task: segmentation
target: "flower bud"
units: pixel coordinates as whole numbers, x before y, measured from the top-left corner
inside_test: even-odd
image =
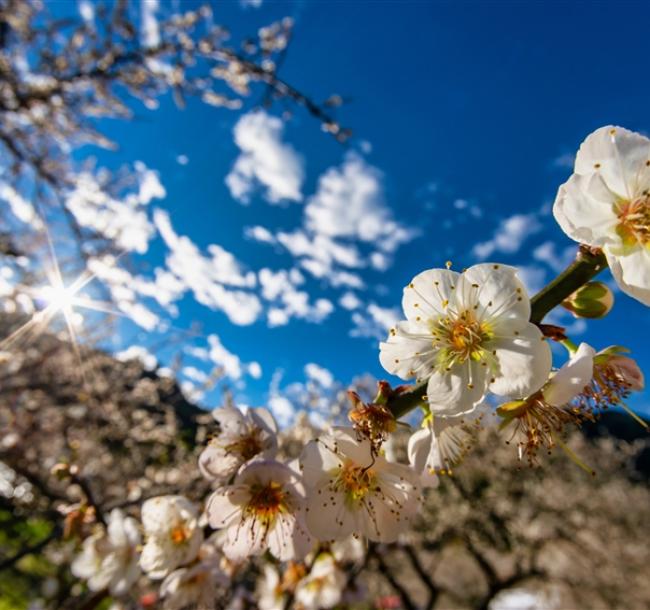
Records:
[[[576,291],[561,304],[577,318],[589,318],[594,319],[601,318],[608,314],[612,308],[614,303],[614,297],[612,291],[603,282],[589,282]]]

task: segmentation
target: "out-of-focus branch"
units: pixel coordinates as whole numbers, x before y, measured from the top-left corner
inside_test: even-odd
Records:
[[[17,552],[13,556],[2,561],[0,561],[0,572],[1,572],[12,567],[25,556],[41,552],[47,546],[61,535],[62,529],[59,524],[55,524],[51,533],[42,540],[35,544],[24,548]]]
[[[391,569],[386,563],[382,551],[377,544],[371,544],[368,549],[368,553],[375,561],[378,567],[379,574],[385,579],[400,598],[405,609],[408,610],[417,610],[417,606],[410,596],[406,589],[395,577]]]

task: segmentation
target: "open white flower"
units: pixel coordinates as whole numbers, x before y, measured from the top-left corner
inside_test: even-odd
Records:
[[[198,608],[210,608],[214,607],[219,584],[226,586],[229,582],[219,568],[219,561],[217,555],[212,555],[189,567],[175,570],[163,580],[160,590],[160,597],[165,600],[165,610],[178,610],[193,605]]]
[[[272,458],[277,450],[277,438],[278,428],[272,414],[266,408],[250,408],[245,415],[235,407],[228,406],[213,410],[213,415],[220,427],[220,433],[212,439],[199,458],[199,467],[203,475],[208,479],[222,481],[227,479],[237,472],[242,464],[259,455],[265,458]]]
[[[344,562],[357,563],[362,561],[366,554],[367,546],[365,542],[359,537],[349,536],[341,540],[338,540],[331,544],[330,548],[330,552],[338,563],[343,563]]]
[[[424,487],[436,487],[439,483],[438,474],[451,474],[452,468],[460,463],[474,444],[482,416],[479,405],[472,413],[452,418],[431,416],[427,417],[422,427],[409,438],[407,451],[411,467],[417,472],[421,474],[421,482]]]
[[[229,559],[237,561],[252,555],[260,555],[267,549],[281,561],[305,557],[312,545],[312,541],[304,525],[304,510],[305,492],[298,473],[277,461],[252,461],[237,476],[233,484],[217,489],[209,498],[206,509],[210,525],[215,528],[225,528],[222,550]]]
[[[329,435],[323,436],[307,444],[301,457],[304,481],[308,491],[306,515],[307,525],[313,536],[322,541],[340,540],[352,534],[363,535],[372,540],[383,542],[394,542],[400,533],[405,530],[419,507],[419,491],[416,474],[407,466],[389,462],[381,456],[374,455],[370,441],[357,439],[352,428],[337,428]]]
[[[198,522],[198,512],[195,506],[188,500],[181,496],[161,496],[144,501],[141,513],[142,522],[147,538],[140,560],[140,566],[153,579],[163,578],[176,568],[193,560],[197,555],[203,539],[203,534]]]
[[[434,269],[421,272],[404,290],[402,305],[407,319],[391,329],[388,341],[380,344],[380,362],[386,370],[404,379],[428,380],[426,395],[433,414],[452,416],[471,411],[484,397],[488,389],[499,396],[523,396],[538,390],[545,383],[551,368],[550,349],[538,328],[530,322],[530,301],[514,267],[488,263],[474,266],[460,274],[446,269]]]
[[[331,554],[322,554],[315,561],[308,575],[297,584],[295,595],[295,601],[306,610],[314,610],[332,608],[338,604],[341,600],[343,590],[346,584],[345,574],[337,566]]]
[[[285,607],[286,596],[283,589],[280,575],[277,569],[268,563],[264,563],[262,577],[257,580],[256,595],[260,610],[277,610]]]
[[[114,509],[109,516],[106,530],[102,529],[85,540],[82,551],[73,561],[71,565],[71,571],[77,577],[87,580],[88,587],[92,591],[99,591],[107,588],[112,595],[119,596],[127,593],[138,578],[141,572],[138,563],[138,554],[136,549],[141,541],[137,520],[126,516],[120,509]]]
[[[650,306],[650,139],[621,127],[605,126],[590,134],[581,145],[576,157],[574,173],[559,189],[553,210],[554,216],[566,234],[576,241],[603,249],[614,277],[623,291],[645,304]]]
[[[531,464],[535,461],[537,452],[540,447],[552,448],[560,441],[559,437],[567,424],[581,424],[585,418],[590,418],[590,414],[569,404],[587,389],[593,379],[595,350],[586,343],[582,343],[568,361],[550,379],[541,390],[521,400],[517,400],[501,405],[496,411],[503,420],[501,427],[506,428],[514,424],[514,434],[520,458],[525,454]]]

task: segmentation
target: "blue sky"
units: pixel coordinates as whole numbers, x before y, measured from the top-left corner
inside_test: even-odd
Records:
[[[250,200],[244,205],[225,181],[240,157],[248,154],[232,135],[261,97],[255,91],[241,111],[227,111],[191,100],[181,112],[166,98],[155,112],[134,104],[135,121],[105,123],[104,130],[121,145],[116,153],[98,153],[100,163],[113,167],[139,159],[157,173],[167,195],[148,204],[148,213],[165,210],[175,233],[189,237],[204,257],[214,243],[234,256],[242,278],[257,278],[246,290],[259,296],[261,269],[301,271],[292,288],[308,294],[312,321],[289,315],[288,323],[273,327],[273,303],[264,298],[252,324],[233,323],[233,312],[199,304],[190,289],[176,304],[179,312],[170,322],[179,329],[200,322],[203,334],[185,347],[205,348],[210,334],[241,361],[237,397],[248,404],[265,404],[273,378],[281,387],[306,380],[305,365],[315,362],[345,384],[364,371],[384,378],[378,359],[377,337],[384,333],[380,324],[398,312],[402,286],[420,271],[451,261],[458,270],[485,258],[524,267],[523,275],[534,289],[550,279],[567,259],[571,244],[548,213],[558,187],[571,173],[572,156],[586,134],[610,122],[643,132],[649,131],[650,82],[645,76],[649,7],[641,3],[263,2],[259,8],[221,2],[213,3],[215,20],[228,26],[236,38],[255,33],[259,27],[288,15],[295,19],[293,37],[281,74],[287,80],[318,101],[336,92],[349,101],[337,111],[343,125],[353,128],[355,136],[346,147],[320,131],[318,123],[299,108],[282,128],[273,121],[281,107],[258,116],[266,157],[279,155],[275,188],[245,178]],[[616,307],[607,319],[573,326],[575,340],[587,340],[598,349],[614,343],[628,346],[647,371],[650,363],[646,342],[650,311],[618,292]],[[335,230],[335,244],[358,251],[359,267],[336,263],[318,279],[278,239],[279,234],[291,235],[307,226],[308,238]],[[332,230],[321,222],[329,200],[322,187],[345,184],[375,213],[380,226],[348,228],[340,217],[331,218]],[[160,212],[156,232],[137,262],[144,275],[164,265],[171,247],[161,236]],[[133,343],[147,347],[157,344],[168,330],[144,330],[126,322],[110,347],[118,351]],[[329,285],[335,272],[353,273],[365,285],[357,290]],[[186,352],[183,364],[207,372],[213,363],[202,359]],[[271,244],[250,238],[249,227],[264,227],[276,242]],[[338,302],[347,291],[356,295],[358,306],[349,310]],[[249,120],[240,139],[259,138]],[[245,363],[258,362],[263,374],[247,374]],[[217,392],[203,397],[205,406],[216,406]],[[649,413],[647,398],[639,397],[632,403]],[[245,170],[261,160],[249,150]],[[399,245],[387,243],[397,231],[403,236]],[[158,353],[163,365],[172,352]],[[290,199],[272,202],[281,192]],[[559,323],[574,324],[567,315]]]

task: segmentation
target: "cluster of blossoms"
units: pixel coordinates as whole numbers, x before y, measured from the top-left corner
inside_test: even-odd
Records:
[[[567,426],[593,420],[604,407],[623,407],[630,392],[644,389],[643,374],[622,347],[611,347],[599,352],[585,343],[574,345],[558,327],[545,327],[534,317],[530,299],[514,267],[486,262],[456,273],[448,267],[423,271],[404,288],[402,304],[405,318],[394,327],[380,347],[380,361],[386,371],[416,385],[394,388],[381,381],[376,399],[367,403],[351,390],[350,427],[334,427],[305,442],[298,460],[280,459],[277,424],[269,410],[225,407],[213,411],[219,429],[199,457],[199,470],[213,485],[202,511],[180,495],[148,499],[142,507],[142,529],[146,540],[140,552],[140,529],[135,521],[118,510],[112,513],[107,527],[87,538],[72,570],[93,589],[107,589],[119,596],[144,572],[152,579],[162,579],[160,594],[172,608],[193,603],[208,609],[217,589],[247,558],[267,556],[256,592],[258,608],[270,610],[288,607],[331,608],[341,603],[347,580],[342,564],[362,558],[366,541],[389,543],[397,541],[417,514],[424,489],[438,486],[440,474],[451,474],[469,450],[486,419],[495,415],[507,439],[515,445],[520,458],[536,464],[539,452],[559,445],[580,465],[586,467],[563,441]],[[554,212],[563,230],[594,252],[602,252],[623,291],[650,305],[650,140],[622,129],[606,127],[589,136],[578,153],[575,174],[559,190]],[[560,295],[575,315],[605,315],[613,304],[604,285],[585,287],[587,278],[573,295]],[[398,426],[397,417],[416,406],[423,410],[422,425],[408,438],[408,464],[393,459],[387,446]],[[568,349],[568,359],[559,369],[553,367],[550,339],[559,341]],[[405,394],[412,396],[409,409],[398,408]],[[207,526],[217,531],[205,539]]]

